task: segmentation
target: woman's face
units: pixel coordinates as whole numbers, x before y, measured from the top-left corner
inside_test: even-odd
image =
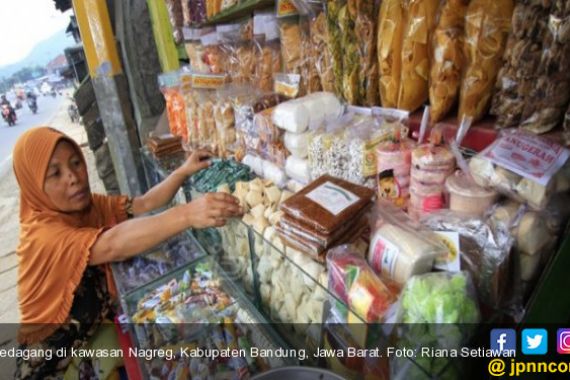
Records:
[[[91,198],[86,167],[80,155],[69,142],[61,141],[57,144],[48,166],[44,183],[44,191],[50,199],[53,204],[61,211],[66,212],[75,212],[83,210],[90,205]]]

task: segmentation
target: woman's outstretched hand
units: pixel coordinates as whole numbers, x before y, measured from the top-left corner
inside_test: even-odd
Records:
[[[192,175],[202,169],[207,168],[210,164],[210,159],[213,155],[209,152],[205,150],[196,150],[191,153],[183,164],[177,169],[180,173],[187,177]]]
[[[224,193],[208,193],[202,197],[190,202],[186,206],[191,227],[196,228],[219,227],[224,226],[228,218],[239,217],[243,215],[243,211],[239,204],[239,200],[230,194]]]

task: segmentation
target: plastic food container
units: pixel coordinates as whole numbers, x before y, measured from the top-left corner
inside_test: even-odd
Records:
[[[429,212],[437,210],[444,208],[444,200],[442,192],[437,191],[431,192],[433,193],[425,192],[426,193],[418,192],[413,185],[410,189],[410,207],[417,211],[424,212]]]
[[[387,142],[379,144],[376,151],[377,155],[378,170],[392,169],[403,166],[408,168],[411,164],[411,154],[414,144],[411,140],[404,140],[397,143],[391,142]]]
[[[455,159],[451,151],[445,147],[434,147],[427,145],[423,145],[418,147],[412,151],[412,164],[416,169],[425,170],[451,170],[455,165]]]
[[[485,211],[489,209],[496,201],[498,197],[498,193],[494,190],[485,188],[478,185],[470,178],[459,171],[453,175],[448,177],[445,183],[446,190],[449,194],[449,208],[453,211],[479,216],[483,215]]]
[[[447,178],[453,173],[453,166],[442,170],[424,170],[418,169],[415,167],[411,167],[411,176],[416,181],[427,183],[438,184],[443,184]]]

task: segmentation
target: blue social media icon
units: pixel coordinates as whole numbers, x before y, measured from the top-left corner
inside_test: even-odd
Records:
[[[516,333],[514,329],[492,329],[490,339],[490,346],[492,350],[499,354],[503,353],[506,351],[516,350]]]
[[[521,345],[523,354],[528,355],[543,355],[547,353],[548,347],[548,332],[544,329],[523,329],[521,337]]]

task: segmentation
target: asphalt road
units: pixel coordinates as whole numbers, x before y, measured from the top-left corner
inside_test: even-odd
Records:
[[[38,114],[33,114],[28,107],[26,102],[23,102],[23,108],[16,110],[17,116],[17,121],[15,126],[9,127],[7,123],[0,117],[0,173],[10,162],[12,150],[17,139],[23,132],[33,127],[45,125],[49,125],[64,102],[67,103],[69,102],[64,95],[54,97],[50,96],[46,97],[41,95],[37,100],[38,108]],[[11,103],[14,107],[14,100],[9,98]]]

